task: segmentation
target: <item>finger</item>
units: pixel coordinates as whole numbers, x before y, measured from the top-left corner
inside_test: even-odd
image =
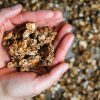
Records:
[[[66,34],[64,38],[63,38],[61,42],[57,48],[55,54],[54,64],[57,64],[59,62],[64,61],[65,56],[69,49],[73,41],[74,37],[75,36],[71,33],[67,33],[69,34]]]
[[[51,72],[44,75],[38,77],[34,80],[33,81],[33,86],[34,90],[33,91],[33,96],[35,93],[34,92],[36,91],[36,95],[39,94],[45,90],[49,88],[60,79],[63,74],[67,71],[69,67],[68,64],[64,63],[62,63],[56,66],[56,67],[51,70]]]
[[[43,26],[53,27],[57,25],[58,24],[64,20],[60,19],[56,19],[54,18],[46,21],[45,19],[45,21],[37,22],[38,26],[42,27]],[[50,22],[50,20],[51,20],[51,21]]]
[[[34,11],[27,12],[23,12],[17,16],[12,19],[11,20],[12,23],[16,25],[23,24],[21,23],[28,22],[35,22],[40,26],[48,25],[46,24],[50,22],[57,24],[56,21],[57,20],[63,20],[63,16],[61,12],[59,11],[44,10],[39,10],[41,11],[36,11],[32,12]]]
[[[10,73],[16,71],[16,68],[11,68],[3,67],[5,68],[1,68],[0,71],[0,77]]]
[[[2,25],[6,20],[7,19],[11,18],[15,16],[21,12],[22,11],[22,7],[19,3],[18,5],[12,7],[1,9],[0,14],[0,25]]]
[[[55,49],[57,47],[59,43],[65,35],[69,32],[71,32],[72,28],[73,27],[69,24],[64,23],[62,27],[61,26],[59,30],[58,28],[58,33],[55,39],[54,44]]]

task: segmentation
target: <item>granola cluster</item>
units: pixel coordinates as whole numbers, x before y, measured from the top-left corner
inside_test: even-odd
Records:
[[[26,25],[24,25],[10,32],[6,33],[3,39],[3,46],[7,47],[9,53],[11,58],[11,60],[12,61],[8,62],[7,67],[16,67],[20,68],[20,71],[32,71],[37,69],[42,66],[50,66],[52,64],[54,57],[54,48],[52,43],[56,35],[56,32],[53,32],[52,28],[46,27],[47,26],[43,27],[36,27],[38,26],[34,23],[26,23]]]

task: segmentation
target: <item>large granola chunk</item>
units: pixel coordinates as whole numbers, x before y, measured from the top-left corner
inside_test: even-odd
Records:
[[[47,26],[43,27],[36,27],[38,26],[34,23],[26,23],[26,24],[20,27],[16,28],[13,30],[5,34],[4,38],[3,39],[3,44],[2,42],[3,46],[5,46],[8,50],[9,54],[11,58],[11,60],[12,61],[8,62],[7,67],[16,67],[20,68],[20,71],[34,71],[32,70],[36,69],[38,70],[38,66],[40,68],[42,65],[43,67],[47,66],[51,66],[52,63],[54,58],[54,50],[53,43],[52,43],[57,33],[55,32],[53,32],[52,28],[46,27]]]

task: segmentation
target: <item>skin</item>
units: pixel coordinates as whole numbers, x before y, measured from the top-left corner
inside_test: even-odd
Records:
[[[68,70],[69,66],[68,64],[64,62],[64,60],[66,53],[71,45],[74,38],[73,34],[71,32],[72,28],[71,25],[67,24],[62,21],[64,21],[62,13],[59,11],[43,10],[37,11],[33,11],[23,12],[22,10],[22,6],[20,5],[16,5],[16,6],[8,8],[1,9],[0,12],[0,99],[3,100],[22,100],[27,97],[33,97],[39,94],[43,91],[49,88],[60,79],[63,74]],[[5,49],[5,48],[2,47],[2,40],[4,32],[12,30],[15,26],[19,25],[26,22],[36,22],[39,26],[43,26],[46,25],[52,27],[54,27],[54,30],[58,33],[56,38],[54,42],[55,52],[55,58],[53,64],[52,63],[53,69],[48,73],[44,74],[40,76],[33,72],[18,72],[17,73],[16,68],[7,68],[6,66],[6,62],[10,60],[10,59]]]

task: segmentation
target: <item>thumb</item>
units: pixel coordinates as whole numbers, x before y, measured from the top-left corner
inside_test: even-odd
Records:
[[[0,10],[0,25],[2,25],[6,19],[12,18],[13,17],[20,13],[22,10],[22,5],[18,4],[12,7],[6,8]]]

